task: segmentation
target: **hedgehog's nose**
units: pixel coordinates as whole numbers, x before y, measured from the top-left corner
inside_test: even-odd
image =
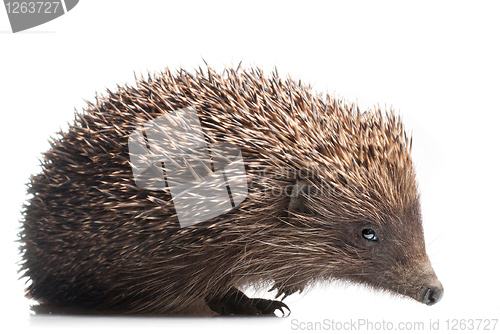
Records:
[[[423,289],[422,291],[421,298],[421,302],[427,305],[433,305],[440,301],[444,293],[444,290],[442,284],[438,281],[436,281]]]

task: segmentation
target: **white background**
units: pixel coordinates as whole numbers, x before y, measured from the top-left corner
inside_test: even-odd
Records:
[[[21,332],[97,332],[118,331],[132,333],[145,330],[166,333],[172,330],[220,332],[221,328],[241,332],[293,332],[296,324],[331,319],[342,322],[363,319],[376,323],[423,322],[427,330],[430,322],[439,320],[440,331],[446,330],[446,319],[500,318],[499,259],[500,232],[498,206],[500,202],[498,169],[500,105],[500,7],[497,2],[475,1],[466,2],[418,1],[259,2],[118,1],[83,0],[69,13],[53,21],[24,32],[12,34],[5,10],[0,7],[0,132],[2,189],[1,193],[0,274],[2,327]],[[96,92],[134,81],[134,73],[184,67],[189,70],[203,64],[203,58],[220,72],[225,65],[262,66],[266,71],[276,66],[281,74],[312,83],[318,91],[327,91],[357,102],[363,110],[376,104],[392,106],[400,112],[407,128],[414,136],[414,157],[421,191],[425,234],[431,261],[445,288],[445,295],[441,302],[432,307],[360,288],[337,285],[316,288],[308,294],[289,297],[286,301],[293,311],[286,319],[220,318],[215,319],[120,317],[78,317],[33,315],[23,294],[23,286],[16,273],[19,257],[15,240],[29,175],[39,172],[38,159],[49,147],[47,139],[73,119],[73,109],[81,110],[85,105],[84,99],[92,101]]]

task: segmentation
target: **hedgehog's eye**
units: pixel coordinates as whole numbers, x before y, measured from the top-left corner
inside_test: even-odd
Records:
[[[375,231],[371,229],[364,229],[362,232],[362,236],[366,239],[370,241],[378,241],[378,237]]]

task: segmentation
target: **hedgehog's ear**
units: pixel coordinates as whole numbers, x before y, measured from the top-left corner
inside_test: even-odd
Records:
[[[290,200],[288,208],[288,216],[291,217],[295,213],[312,213],[308,207],[306,203],[307,199],[306,196],[310,188],[310,184],[304,180],[297,180],[290,193],[289,194]]]

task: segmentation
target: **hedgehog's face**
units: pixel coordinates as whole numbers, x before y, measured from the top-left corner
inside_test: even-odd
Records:
[[[331,226],[329,238],[326,238],[325,252],[330,254],[333,277],[364,284],[378,289],[382,289],[410,297],[428,305],[432,305],[438,302],[443,294],[443,288],[436,276],[426,253],[423,231],[421,222],[418,198],[398,213],[392,212],[384,216],[367,214],[368,210],[359,207],[359,212],[351,212],[350,218],[346,218],[347,214],[340,211],[353,207],[340,199],[332,205],[340,207],[322,208],[315,213],[310,207],[318,207],[318,203],[309,206],[307,201],[315,201],[309,196],[297,190],[291,196],[289,212],[302,212],[307,215],[311,215],[323,225]],[[361,204],[357,203],[356,209]]]
[[[339,247],[350,254],[351,263],[352,267],[346,272],[346,278],[352,281],[363,283],[376,288],[380,288],[410,297],[428,305],[432,305],[438,302],[443,294],[443,288],[436,276],[426,253],[424,239],[420,221],[410,216],[389,218],[381,224],[365,221],[347,223],[352,227]]]

